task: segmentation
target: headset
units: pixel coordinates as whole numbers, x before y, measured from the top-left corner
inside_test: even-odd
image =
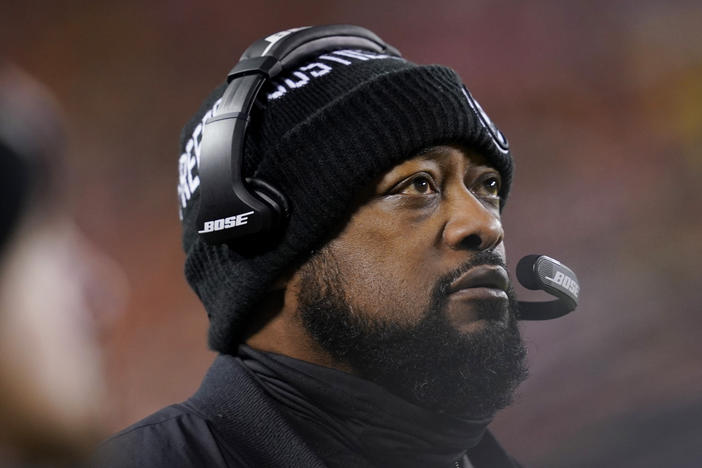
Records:
[[[273,232],[283,224],[288,215],[288,204],[283,194],[265,181],[251,177],[244,178],[242,172],[246,133],[252,110],[263,85],[299,63],[329,51],[344,48],[372,50],[377,53],[400,57],[400,52],[367,29],[351,25],[330,25],[289,29],[253,42],[227,76],[228,85],[213,116],[204,124],[199,163],[200,191],[200,205],[197,220],[200,238],[208,244],[220,244],[255,235],[265,235]],[[520,261],[517,270],[517,278],[526,288],[543,290],[558,298],[550,302],[520,302],[520,320],[541,320],[559,317],[573,310],[577,305],[579,285],[573,271],[558,261],[542,255],[530,255]]]
[[[212,244],[224,243],[254,234],[267,234],[279,227],[288,215],[288,206],[284,196],[274,187],[260,179],[242,177],[246,131],[253,105],[264,84],[304,60],[335,49],[348,48],[364,49],[399,57],[399,51],[381,40],[378,36],[365,28],[349,25],[331,25],[292,29],[277,33],[255,42],[245,51],[240,60],[228,74],[228,84],[216,113],[204,125],[201,147],[199,171],[201,198],[198,216],[199,236],[206,242]]]

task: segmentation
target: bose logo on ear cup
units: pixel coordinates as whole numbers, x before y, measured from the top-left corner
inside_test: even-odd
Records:
[[[236,215],[205,222],[202,230],[199,230],[198,233],[206,233],[228,229],[247,224],[248,222],[248,216],[252,215],[255,211],[250,211]]]

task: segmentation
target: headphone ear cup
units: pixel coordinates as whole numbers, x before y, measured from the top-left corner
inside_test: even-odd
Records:
[[[287,219],[289,212],[289,205],[283,194],[274,187],[261,179],[251,178],[245,178],[247,187],[261,200],[270,208],[272,229],[274,229],[279,226]]]

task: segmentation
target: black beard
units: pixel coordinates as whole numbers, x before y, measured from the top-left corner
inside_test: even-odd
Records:
[[[436,411],[457,413],[469,417],[489,417],[512,402],[515,389],[527,376],[525,361],[526,352],[517,326],[515,297],[513,291],[508,291],[508,305],[498,301],[480,301],[475,303],[479,316],[487,322],[479,331],[461,334],[448,321],[445,312],[449,284],[463,272],[476,265],[503,263],[500,257],[490,252],[478,253],[469,264],[439,280],[422,320],[418,324],[402,325],[352,312],[353,308],[344,296],[344,284],[337,263],[329,250],[325,249],[314,257],[302,270],[299,310],[307,332],[338,362],[348,364],[356,374],[419,406]]]

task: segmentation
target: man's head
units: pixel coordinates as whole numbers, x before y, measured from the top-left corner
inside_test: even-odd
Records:
[[[183,132],[179,190],[186,255],[186,277],[206,306],[211,322],[209,345],[220,352],[233,352],[242,340],[274,350],[280,344],[280,352],[371,376],[381,370],[361,369],[341,350],[345,345],[336,338],[345,333],[364,333],[372,350],[372,334],[400,343],[406,348],[423,337],[443,333],[443,343],[462,343],[466,336],[482,336],[483,342],[497,343],[491,336],[514,335],[514,315],[509,312],[500,211],[510,188],[512,165],[506,142],[452,70],[437,66],[419,66],[398,58],[365,51],[335,50],[310,58],[270,84],[250,121],[243,172],[273,185],[286,196],[291,209],[288,222],[274,237],[239,240],[226,245],[208,246],[197,237],[196,215],[199,199],[198,160],[203,121],[211,116],[225,87],[217,88]],[[332,335],[333,318],[323,323],[323,309],[350,327]],[[466,288],[475,281],[487,281],[488,288]],[[448,366],[448,347],[436,364]],[[445,201],[442,194],[454,194]]]

